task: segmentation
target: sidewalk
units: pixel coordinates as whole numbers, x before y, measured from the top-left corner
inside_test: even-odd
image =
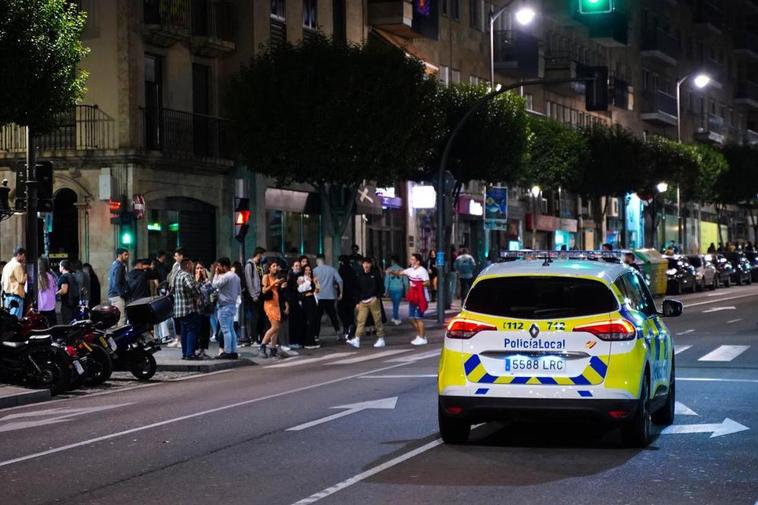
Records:
[[[51,397],[49,389],[29,389],[21,387],[9,386],[0,384],[0,409],[48,401]]]

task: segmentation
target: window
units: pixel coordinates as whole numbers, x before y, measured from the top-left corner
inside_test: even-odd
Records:
[[[286,43],[286,30],[285,7],[285,0],[271,0],[270,29],[270,44],[272,48],[280,47]]]
[[[447,85],[449,84],[450,74],[449,76],[450,71],[449,67],[442,65],[440,66],[439,75],[439,80],[443,85]]]
[[[647,287],[639,274],[631,272],[619,278],[615,283],[625,298],[626,303],[634,310],[638,311],[648,316],[654,316],[657,312],[656,307]]]
[[[534,109],[534,96],[531,94],[525,94],[524,97],[526,106],[526,110],[531,111],[535,110]]]
[[[452,82],[453,84],[457,84],[460,83],[460,71],[455,69],[453,69],[452,72]]]
[[[286,19],[285,8],[285,0],[271,0],[271,18],[277,18],[283,21]]]
[[[618,309],[617,301],[606,285],[599,281],[573,278],[541,276],[520,276],[516,277],[492,278],[481,281],[472,288],[466,301],[465,310],[494,316],[533,319],[546,319],[584,316],[611,312]]]
[[[447,16],[448,12],[448,0],[440,0],[440,11],[441,15],[446,16]]]
[[[482,30],[482,9],[481,0],[469,0],[469,21],[471,27],[478,30]]]
[[[318,29],[317,24],[317,0],[303,0],[303,27],[314,31]]]
[[[450,2],[450,17],[455,20],[459,20],[460,18],[460,0],[449,0]]]

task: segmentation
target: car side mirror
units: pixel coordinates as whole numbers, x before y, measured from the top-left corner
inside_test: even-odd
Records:
[[[670,300],[668,299],[663,301],[662,313],[660,314],[664,317],[677,317],[681,315],[683,311],[683,304],[676,300]]]

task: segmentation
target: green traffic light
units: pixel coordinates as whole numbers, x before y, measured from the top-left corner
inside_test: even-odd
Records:
[[[133,236],[131,232],[129,231],[124,231],[121,236],[121,241],[122,245],[131,245],[133,242]]]
[[[611,13],[614,9],[614,0],[579,0],[579,14],[604,14]]]

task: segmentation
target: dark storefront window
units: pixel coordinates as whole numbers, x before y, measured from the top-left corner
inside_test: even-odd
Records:
[[[184,248],[191,259],[204,261],[207,266],[216,259],[216,245],[217,241],[215,220],[216,216],[216,211],[215,207],[195,199],[180,197],[172,197],[148,203],[148,212],[146,225],[148,232],[148,248],[151,255],[163,250],[170,252],[179,247]]]
[[[266,248],[272,252],[277,252],[288,257],[297,256],[303,254],[314,256],[323,252],[323,244],[321,238],[321,220],[319,215],[268,209],[266,213],[267,227],[267,239]]]

